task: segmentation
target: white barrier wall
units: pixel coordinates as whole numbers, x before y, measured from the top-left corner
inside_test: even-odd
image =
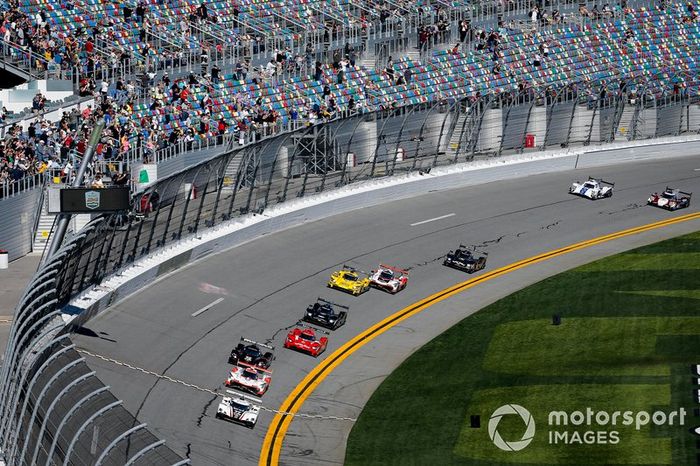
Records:
[[[377,127],[378,121],[361,121],[355,133],[350,149],[355,155],[356,164],[359,164],[372,161],[376,148],[376,144],[378,129]]]
[[[536,106],[532,109],[527,127],[526,134],[530,134],[535,136],[535,146],[542,145],[546,134],[547,124],[547,108],[544,106]]]
[[[500,140],[503,134],[503,111],[499,108],[495,109],[491,108],[487,108],[484,113],[478,140],[477,145],[477,150],[481,152],[485,152],[493,150],[497,150],[500,144]]]

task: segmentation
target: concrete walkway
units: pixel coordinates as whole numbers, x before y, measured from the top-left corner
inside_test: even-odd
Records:
[[[4,349],[6,344],[13,315],[17,304],[28,283],[34,274],[39,264],[41,256],[31,254],[11,262],[10,261],[9,268],[0,270],[0,362],[4,356]]]

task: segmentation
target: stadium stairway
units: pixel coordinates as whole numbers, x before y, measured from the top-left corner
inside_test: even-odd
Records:
[[[621,115],[619,124],[618,124],[615,136],[615,140],[629,140],[632,136],[631,132],[633,131],[632,124],[633,119],[635,114],[635,106],[631,105],[625,105]]]
[[[38,223],[32,248],[33,253],[43,254],[43,253],[49,242],[53,227],[56,214],[48,214],[48,196],[44,196],[44,199],[40,216]]]
[[[458,150],[459,146],[460,138],[462,135],[462,130],[469,115],[469,112],[461,112],[456,122],[450,138],[447,150],[449,153],[454,154]]]

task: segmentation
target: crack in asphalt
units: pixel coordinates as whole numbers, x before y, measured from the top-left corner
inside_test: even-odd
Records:
[[[490,245],[497,244],[501,242],[505,237],[510,235],[502,235],[495,239],[487,240],[486,240],[478,244],[474,245],[474,247],[479,248],[484,248]]]
[[[601,215],[605,214],[610,215],[611,215],[628,211],[637,209],[646,206],[646,204],[645,204],[631,203],[633,204],[629,204],[624,208],[619,210],[611,211],[603,211],[597,212]]]
[[[428,261],[421,262],[405,268],[406,271],[410,271],[414,269],[414,268],[421,267],[443,260],[446,256],[448,254],[444,254],[436,258],[427,260]]]
[[[267,339],[264,343],[269,345],[274,342],[275,338],[276,339],[280,332],[284,332],[289,330],[294,327],[299,323],[299,321],[295,322],[295,323],[283,328],[281,328],[274,332],[273,336],[269,339]]]
[[[197,422],[196,424],[198,428],[201,428],[201,425],[204,417],[206,417],[206,412],[207,410],[211,405],[218,397],[219,396],[213,396],[211,400],[207,403],[205,405],[202,411],[200,416],[198,417]]]
[[[549,230],[554,227],[559,225],[561,222],[562,221],[558,220],[556,222],[540,227],[540,230]]]

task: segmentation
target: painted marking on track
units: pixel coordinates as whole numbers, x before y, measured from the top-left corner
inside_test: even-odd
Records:
[[[422,221],[410,224],[410,226],[416,226],[435,221],[451,217],[456,215],[455,213],[451,213],[445,215]]]
[[[487,281],[529,266],[566,254],[624,237],[687,221],[700,219],[700,212],[698,212],[624,230],[587,240],[518,261],[457,284],[434,294],[415,303],[391,315],[352,338],[318,364],[292,391],[280,406],[279,412],[287,414],[276,414],[268,428],[261,450],[259,466],[273,466],[278,465],[284,437],[295,415],[305,401],[320,383],[339,365],[348,357],[367,343],[404,320],[450,297]]]
[[[225,298],[222,297],[205,306],[192,314],[190,316],[195,317],[210,309],[212,307],[224,300]]]

